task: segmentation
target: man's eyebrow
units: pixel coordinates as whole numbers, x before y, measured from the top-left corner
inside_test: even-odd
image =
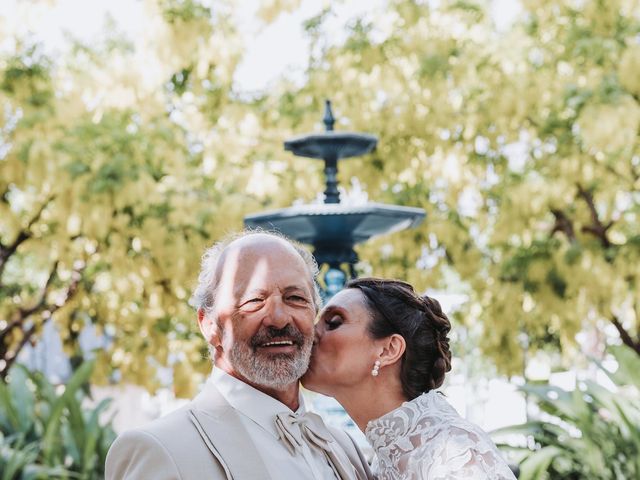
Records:
[[[295,290],[303,292],[307,292],[307,289],[303,288],[305,287],[301,285],[291,285],[282,289],[283,292],[289,292],[293,290]]]
[[[237,296],[240,298],[244,298],[248,296],[257,295],[264,295],[266,292],[266,290],[259,288],[253,288],[255,289],[251,289],[243,291],[239,291]]]

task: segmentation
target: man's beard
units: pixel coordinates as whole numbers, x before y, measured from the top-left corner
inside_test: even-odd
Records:
[[[308,368],[313,344],[313,334],[306,337],[297,329],[290,324],[280,330],[270,327],[261,328],[253,337],[248,340],[234,342],[228,353],[231,366],[248,381],[256,385],[277,390],[282,390],[299,380]],[[271,354],[262,353],[258,347],[264,343],[283,338],[290,339],[298,349],[292,354],[285,353]]]

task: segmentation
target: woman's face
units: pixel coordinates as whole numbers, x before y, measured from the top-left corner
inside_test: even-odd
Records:
[[[359,289],[345,289],[336,294],[321,311],[315,327],[316,333],[316,341],[313,348],[309,369],[302,379],[303,386],[308,389],[328,395],[332,395],[344,388],[352,388],[371,376],[371,372],[378,353],[374,341],[367,331],[371,316],[365,304],[365,298]]]

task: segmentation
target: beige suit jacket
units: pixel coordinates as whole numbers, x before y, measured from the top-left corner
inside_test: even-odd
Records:
[[[246,431],[239,415],[227,402],[211,382],[207,382],[203,391],[189,404],[143,427],[125,432],[118,437],[109,450],[106,462],[106,480],[199,480],[206,479],[253,480],[270,478],[256,446]],[[373,479],[372,474],[360,450],[346,433],[335,429],[330,430],[336,441],[332,445],[340,455],[345,455],[354,467],[355,476],[358,480]]]

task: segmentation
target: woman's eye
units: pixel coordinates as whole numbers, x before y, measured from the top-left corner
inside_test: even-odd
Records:
[[[341,318],[336,316],[329,319],[325,321],[328,330],[334,330],[341,326],[342,324],[342,320]]]
[[[254,303],[262,302],[263,300],[260,298],[254,298],[246,301],[245,304]]]

